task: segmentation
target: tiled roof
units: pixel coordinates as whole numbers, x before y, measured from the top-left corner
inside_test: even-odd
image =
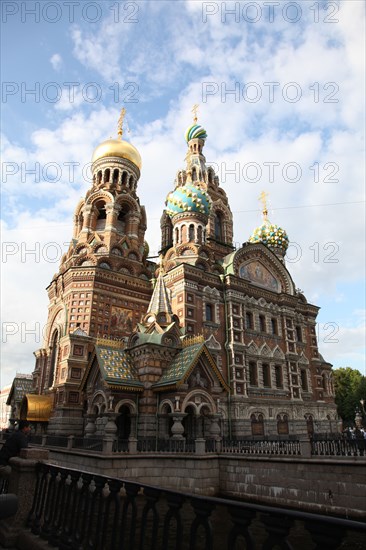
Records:
[[[147,312],[152,313],[156,315],[161,312],[166,313],[172,314],[172,310],[167,289],[164,281],[163,274],[159,273],[151,299]]]
[[[143,389],[143,384],[139,381],[137,371],[128,353],[123,349],[107,346],[95,346],[96,352],[101,373],[105,381],[109,384]]]
[[[180,381],[189,370],[194,366],[204,347],[204,343],[201,342],[188,346],[179,351],[170,365],[165,371],[158,383],[154,384],[153,387],[157,387],[162,386],[175,384]]]

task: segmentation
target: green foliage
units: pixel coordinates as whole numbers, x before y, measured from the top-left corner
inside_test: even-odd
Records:
[[[344,368],[340,368],[333,371],[335,390],[335,400],[339,416],[345,421],[354,421],[356,408],[361,409],[360,403],[360,399],[364,399],[366,402],[366,377],[361,374],[360,372],[349,367]]]

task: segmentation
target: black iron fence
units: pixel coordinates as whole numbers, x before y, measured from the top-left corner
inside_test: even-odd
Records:
[[[337,439],[331,440],[328,439],[324,440],[312,440],[312,455],[317,456],[338,456],[342,457],[353,456],[366,456],[366,439],[360,439],[351,440],[343,439]]]
[[[272,455],[301,456],[300,441],[284,440],[281,441],[275,440],[257,441],[249,440],[223,440],[221,452],[228,453],[253,454]]]
[[[41,463],[37,467],[37,481],[32,505],[28,518],[27,526],[35,536],[39,537],[60,550],[92,549],[97,550],[169,550],[221,550],[293,548],[300,550],[328,550],[345,548],[360,548],[366,534],[366,524],[327,516],[217,498],[195,496],[141,484]]]
[[[216,453],[257,455],[333,457],[366,457],[366,440],[362,438],[350,439],[339,434],[332,437],[328,435],[321,438],[319,434],[310,440],[306,438],[300,439],[288,439],[268,438],[259,440],[254,438],[236,439],[200,439],[196,440],[190,439],[159,439],[155,438],[123,439],[115,438],[111,440],[102,436],[86,437],[46,435],[31,435],[30,444],[35,446],[40,445],[47,447],[54,447],[72,449],[81,449],[92,452],[123,453],[149,453],[153,452],[166,453]]]

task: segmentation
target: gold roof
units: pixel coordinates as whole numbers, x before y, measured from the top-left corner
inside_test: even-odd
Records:
[[[27,394],[23,396],[23,401],[21,407],[21,418],[30,421],[37,422],[41,421],[46,422],[48,421],[52,410],[52,397],[48,395],[41,395]]]
[[[96,161],[101,158],[110,157],[118,157],[126,159],[130,161],[134,164],[140,169],[142,164],[141,157],[137,149],[130,143],[124,140],[116,138],[118,139],[110,139],[105,141],[98,145],[94,151],[92,158],[92,164]]]

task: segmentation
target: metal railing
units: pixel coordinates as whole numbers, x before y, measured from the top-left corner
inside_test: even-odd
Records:
[[[273,439],[267,438],[258,440],[253,438],[216,440],[212,439],[206,439],[203,452],[210,453],[216,453],[253,455],[303,456],[302,444],[307,443],[309,450],[309,456],[318,457],[366,457],[366,439],[348,439],[341,435],[331,438],[328,434],[325,438],[319,435],[310,440],[306,439],[301,442],[296,439]],[[97,452],[130,453],[148,453],[152,452],[167,453],[197,453],[197,442],[203,440],[184,439],[180,440],[170,439],[143,438],[131,440],[115,438],[111,446],[106,445],[106,439],[102,436],[86,437],[45,435],[31,435],[30,445],[74,449],[80,449]]]
[[[299,441],[285,440],[281,441],[277,440],[256,441],[250,440],[223,440],[221,452],[226,453],[254,454],[265,455],[277,455],[296,456],[300,456],[301,454]]]
[[[37,478],[33,501],[28,517],[27,526],[35,536],[39,537],[60,550],[77,549],[110,550],[124,549],[129,550],[151,549],[160,550],[231,550],[240,548],[269,550],[277,548],[296,548],[297,550],[351,548],[366,535],[366,525],[360,522],[286,509],[241,502],[218,498],[195,496],[120,479],[111,478],[39,462],[37,466]]]
[[[327,439],[323,440],[313,440],[311,444],[312,446],[312,456],[337,456],[341,457],[354,456],[352,457],[361,456],[366,456],[366,440],[362,439],[349,440],[345,439],[336,439],[332,440]]]

